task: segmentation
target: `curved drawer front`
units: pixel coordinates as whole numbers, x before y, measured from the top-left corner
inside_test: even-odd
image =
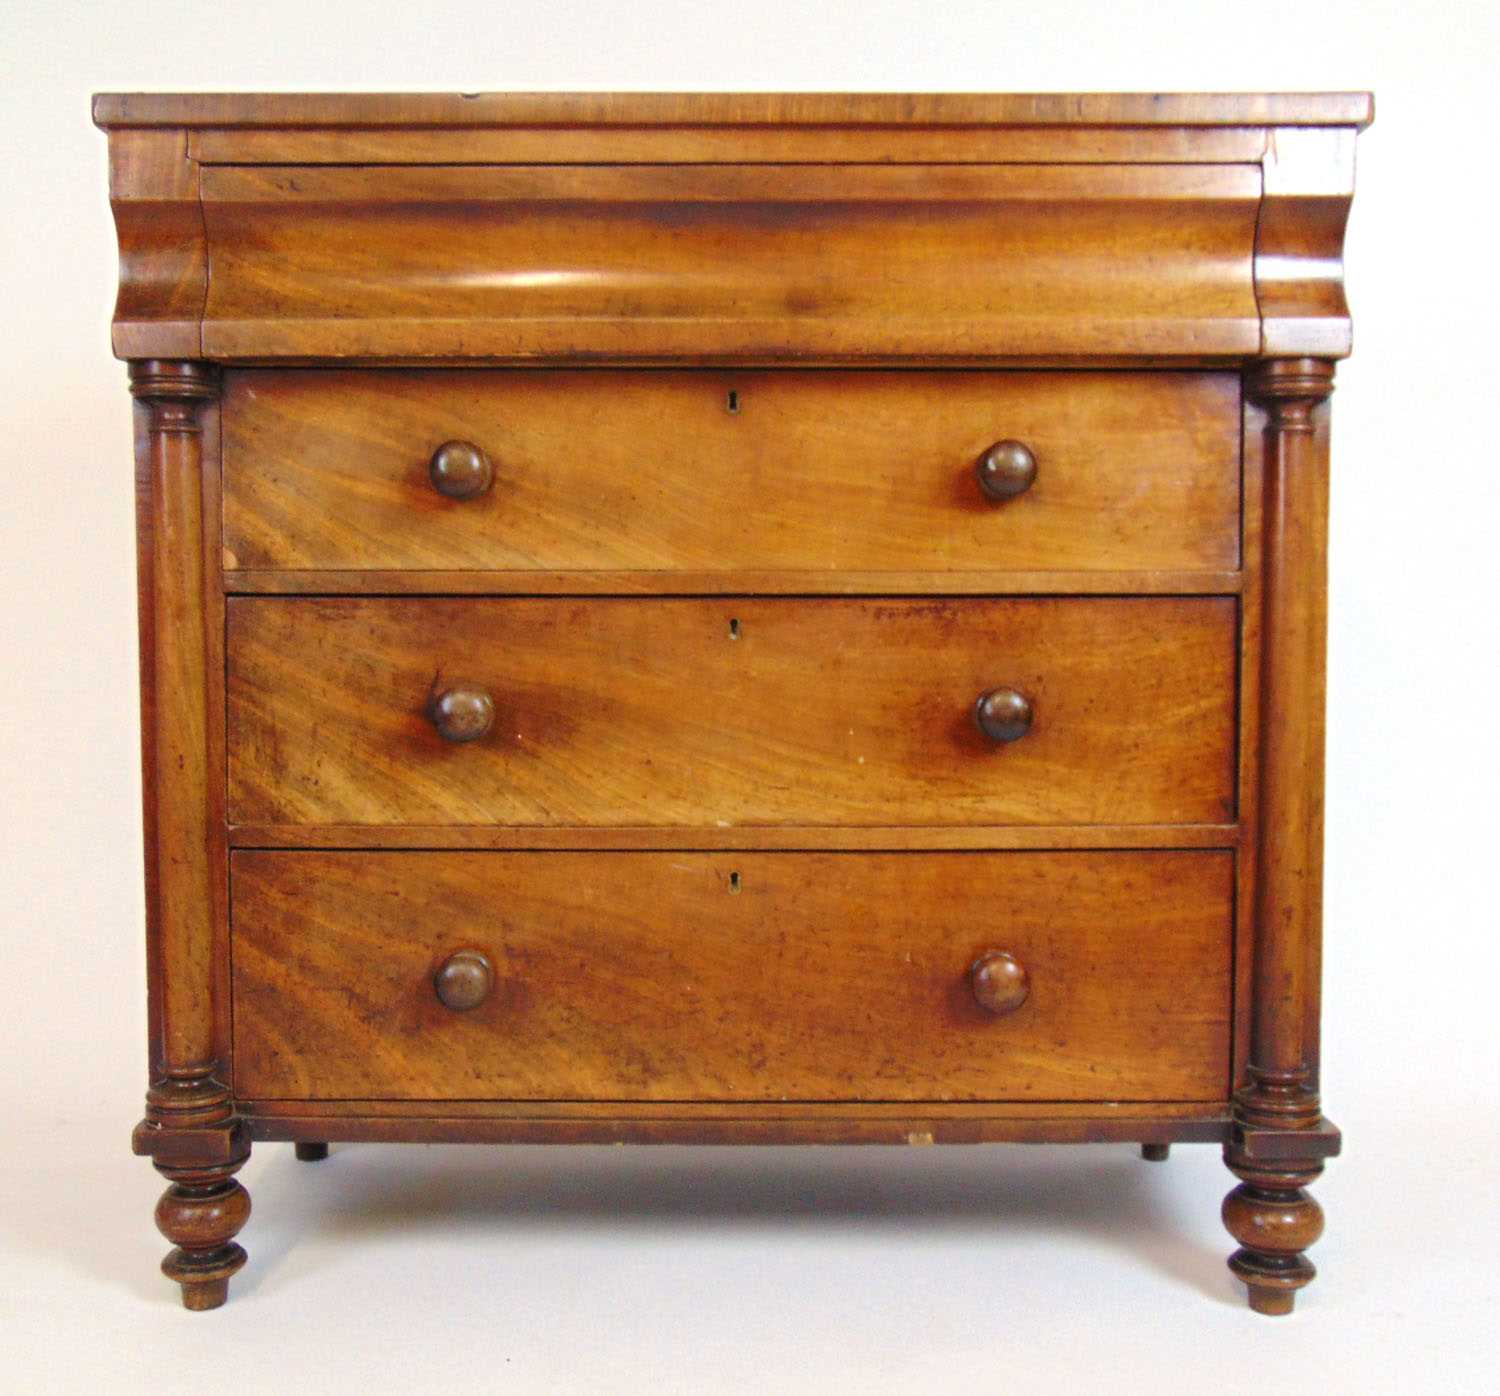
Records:
[[[234,569],[732,572],[737,570],[910,571],[1234,569],[1239,560],[1239,389],[1237,376],[1222,373],[418,371],[244,370],[227,376],[223,414],[225,564]],[[995,443],[1013,439],[1034,453],[1035,479],[1016,497],[996,500],[980,487],[975,463]],[[430,465],[439,447],[454,440],[478,449],[489,471],[447,483],[460,497],[439,492]]]
[[[235,1092],[241,1099],[958,1100],[1221,1100],[1228,1077],[1232,855],[1222,852],[906,854],[350,853],[240,851],[232,862]],[[1021,988],[997,1005],[973,968],[1005,955]]]
[[[199,215],[208,258],[201,314],[201,351],[210,358],[258,360],[421,358],[503,361],[970,362],[988,357],[1127,360],[1176,355],[1221,363],[1256,355],[1262,346],[1253,267],[1263,179],[1255,164],[619,164],[571,166],[207,166],[201,171]]]
[[[1201,598],[941,600],[232,598],[228,604],[229,812],[237,824],[461,824],[615,826],[1221,823],[1234,817],[1235,599]]]

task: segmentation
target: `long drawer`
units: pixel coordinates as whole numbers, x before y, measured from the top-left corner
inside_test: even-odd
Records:
[[[1236,603],[1232,597],[1118,599],[674,599],[232,598],[228,607],[228,762],[230,818],[237,823],[595,826],[1092,824],[1222,822],[1234,818]]]
[[[235,1094],[246,1099],[951,1100],[1206,1100],[1223,1098],[1229,1067],[1232,855],[1226,852],[887,854],[368,853],[238,851],[231,862]]]
[[[1240,416],[1238,378],[1222,372],[827,372],[242,370],[227,375],[223,404],[224,538],[227,569],[707,572],[1233,569],[1239,560]],[[1034,470],[1017,475],[1014,454],[986,493],[975,469],[982,455],[1003,441],[1024,446]]]

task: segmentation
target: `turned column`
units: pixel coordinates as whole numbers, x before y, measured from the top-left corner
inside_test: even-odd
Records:
[[[1333,363],[1312,358],[1259,362],[1246,373],[1246,394],[1265,412],[1259,792],[1250,1055],[1247,1084],[1236,1093],[1232,1137],[1225,1150],[1226,1165],[1242,1180],[1224,1202],[1224,1224],[1240,1245],[1228,1265],[1248,1286],[1250,1307],[1266,1315],[1291,1313],[1296,1292],[1316,1274],[1304,1252],[1323,1232],[1322,1208],[1304,1191],[1338,1147],[1338,1133],[1321,1115],[1316,1074],[1316,1020],[1321,931],[1327,468],[1326,435],[1319,431],[1320,415],[1333,386]]]
[[[233,1176],[248,1156],[248,1144],[219,1075],[214,989],[214,908],[207,735],[208,699],[202,480],[203,462],[201,411],[218,393],[212,367],[188,361],[146,360],[130,364],[131,391],[144,410],[138,429],[141,601],[146,639],[142,655],[148,953],[152,1005],[151,1088],[133,1143],[171,1183],[156,1209],[157,1225],[173,1245],[162,1270],[180,1285],[188,1309],[209,1309],[225,1302],[229,1278],[245,1263],[245,1251],[232,1240],[249,1215],[249,1196]]]

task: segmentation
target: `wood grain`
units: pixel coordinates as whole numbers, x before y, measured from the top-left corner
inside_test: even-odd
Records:
[[[215,358],[482,358],[493,361],[657,361],[676,357],[744,361],[965,361],[988,355],[1235,358],[1255,353],[1261,341],[1251,265],[1262,181],[1253,165],[908,166],[605,165],[478,167],[206,166],[201,169],[202,207],[213,260],[203,327],[204,352]]]
[[[821,164],[845,162],[915,164],[1103,164],[1259,164],[1270,135],[1265,126],[1161,127],[888,125],[878,126],[745,125],[587,126],[553,125],[515,126],[193,127],[188,130],[190,154],[202,164],[342,165],[625,164],[699,163]]]
[[[980,126],[1212,127],[1225,125],[1364,126],[1372,119],[1373,101],[1369,93],[1032,93],[722,93],[492,92],[488,93],[322,94],[298,93],[227,94],[101,93],[93,98],[93,119],[104,129],[133,126],[304,127],[665,126]]]
[[[242,568],[218,573],[219,584],[226,593],[249,595],[547,595],[570,596],[668,595],[733,596],[796,595],[927,595],[948,596],[1059,595],[1238,595],[1245,586],[1243,571],[1127,570],[1115,571],[1029,570],[886,572],[810,570],[559,571],[429,570],[267,570]]]
[[[156,1208],[157,1227],[173,1245],[161,1269],[181,1286],[182,1303],[194,1311],[223,1304],[229,1279],[245,1262],[245,1252],[233,1239],[249,1214],[249,1196],[233,1176],[248,1155],[248,1139],[236,1119],[223,1068],[228,1010],[227,871],[221,786],[222,746],[210,704],[223,696],[210,660],[209,617],[219,615],[220,600],[208,587],[210,561],[205,552],[205,486],[217,462],[216,375],[205,365],[182,361],[148,360],[131,364],[131,388],[137,402],[137,504],[139,515],[143,745],[151,1084],[144,1117],[132,1135],[135,1153],[148,1155],[169,1183]],[[215,440],[204,442],[206,424]]]
[[[1251,826],[1228,824],[862,826],[614,827],[581,826],[242,824],[228,828],[230,846],[249,848],[373,848],[539,850],[612,850],[627,851],[739,849],[784,850],[947,850],[1194,848],[1235,848],[1247,856],[1253,845]]]
[[[205,1081],[216,1067],[214,934],[215,930],[208,755],[208,682],[202,507],[203,446],[200,413],[218,389],[211,373],[192,363],[149,361],[133,366],[132,391],[144,409],[141,507],[149,509],[150,554],[142,569],[142,603],[150,607],[148,668],[144,668],[142,709],[151,725],[144,746],[149,766],[143,796],[147,809],[151,940],[159,989],[160,1059],[163,1079]]]
[[[157,1213],[188,1308],[223,1303],[250,1203],[236,1179],[252,1140],[775,1143],[1218,1142],[1239,1183],[1223,1208],[1253,1309],[1290,1312],[1323,1218],[1308,1190],[1340,1143],[1319,1096],[1328,390],[1351,338],[1341,270],[1357,132],[1372,116],[1369,95],[228,94],[99,97],[121,260],[113,338],[135,388],[151,1090],[132,1143],[170,1183]],[[975,699],[1002,688],[1035,720],[980,736]],[[972,992],[975,963],[1006,966],[1020,992],[985,1015]],[[974,462],[1002,439],[988,478],[1004,502],[978,495]]]
[[[238,853],[233,858],[236,1090],[262,1098],[769,1099],[1220,1099],[1227,1081],[1231,856],[1219,853],[905,855],[653,855]],[[967,972],[981,951],[1002,946],[1030,968],[1032,991],[1025,1005],[998,1021],[976,1005]],[[433,990],[433,972],[450,953],[466,946],[484,951],[498,969],[494,993],[464,1014],[443,1007]]]
[[[112,330],[114,354],[123,359],[192,359],[201,354],[201,319],[207,291],[208,255],[200,205],[199,166],[187,157],[186,133],[167,129],[115,131],[110,140],[110,200],[119,246],[119,283]]]
[[[331,1100],[276,1100],[242,1097],[238,1103],[247,1115],[258,1116],[268,1128],[278,1121],[326,1119],[332,1130],[340,1120],[407,1121],[443,1118],[453,1121],[500,1121],[555,1122],[644,1120],[649,1121],[846,1121],[857,1114],[879,1122],[1007,1120],[1041,1122],[1118,1120],[1138,1129],[1210,1126],[1224,1132],[1229,1122],[1225,1101],[922,1101],[918,1113],[911,1102],[869,1100],[856,1103],[804,1101],[725,1101],[491,1100],[446,1100],[439,1102],[396,1099]],[[1199,1138],[1218,1138],[1205,1132]]]
[[[1303,1251],[1322,1235],[1323,1211],[1304,1189],[1322,1173],[1324,1158],[1339,1151],[1340,1133],[1322,1116],[1318,1084],[1318,1028],[1320,1004],[1328,465],[1325,404],[1333,386],[1333,364],[1327,360],[1289,359],[1261,363],[1247,377],[1247,394],[1264,408],[1262,454],[1264,474],[1261,674],[1259,678],[1259,770],[1251,1040],[1246,1084],[1234,1093],[1235,1131],[1225,1149],[1225,1163],[1241,1181],[1225,1200],[1222,1220],[1241,1247],[1229,1258],[1230,1269],[1247,1284],[1251,1309],[1271,1316],[1291,1313],[1297,1294],[1317,1273]],[[1257,1135],[1275,1139],[1273,1151],[1260,1147]]]
[[[227,375],[224,408],[224,536],[227,567],[257,569],[402,569],[573,572],[987,572],[993,570],[1233,570],[1239,562],[1239,385],[1237,375],[1168,373],[429,371],[245,371]],[[446,499],[427,476],[436,447],[456,439],[476,445],[494,465],[494,485],[473,499]],[[978,487],[974,463],[994,442],[1023,440],[1040,462],[1035,480],[1022,496],[999,503]]]
[[[495,1101],[466,1112],[464,1102],[250,1102],[243,1103],[248,1130],[255,1140],[334,1140],[357,1142],[425,1142],[537,1144],[736,1145],[843,1144],[910,1146],[993,1143],[1223,1142],[1229,1129],[1221,1104],[1154,1102],[1144,1104],[990,1103],[955,1106],[904,1103],[886,1110],[877,1103],[825,1106],[791,1103],[766,1108],[743,1102],[728,1107],[699,1101],[676,1107],[655,1103],[589,1102],[570,1112],[555,1104]]]
[[[1257,299],[1262,311],[1262,355],[1344,357],[1352,347],[1352,330],[1344,288],[1342,252],[1354,185],[1355,130],[1333,132],[1292,129],[1273,131],[1263,162],[1264,197],[1256,235],[1255,275]]]
[[[1327,439],[1317,429],[1334,382],[1331,363],[1296,359],[1266,364],[1250,378],[1251,391],[1266,409],[1263,612],[1265,633],[1260,681],[1260,821],[1257,847],[1255,993],[1251,1069],[1274,1078],[1273,1096],[1289,1084],[1296,1099],[1284,1101],[1288,1114],[1318,1119],[1316,1038],[1307,1029],[1318,1020],[1323,848],[1323,783],[1326,697]]]
[[[964,600],[554,600],[233,598],[228,602],[230,818],[237,823],[606,825],[1220,823],[1233,818],[1235,603],[1227,598]],[[425,712],[438,680],[483,684],[498,712],[489,738],[457,747],[438,738]],[[1000,683],[1032,696],[1036,722],[1025,739],[997,750],[972,718],[977,696]]]

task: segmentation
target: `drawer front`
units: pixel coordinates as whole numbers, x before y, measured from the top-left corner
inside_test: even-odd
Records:
[[[1195,598],[945,600],[232,598],[228,606],[229,809],[236,824],[465,824],[615,826],[1218,823],[1234,817],[1235,599]],[[975,702],[993,692],[988,721],[1004,740],[983,734]]]
[[[369,853],[239,851],[232,858],[234,1076],[236,1095],[246,1099],[957,1100],[1211,1100],[1225,1097],[1229,1067],[1231,855],[1225,852],[886,854]]]
[[[410,358],[535,362],[971,362],[990,358],[1125,361],[1180,355],[1237,362],[1262,351],[1254,262],[1263,181],[1258,163],[741,163],[526,165],[359,165],[336,166],[204,164],[196,189],[194,239],[206,239],[213,266],[189,313],[202,316],[202,354],[213,359]],[[1315,261],[1318,291],[1333,300],[1333,270]],[[154,265],[131,278],[134,286],[167,275]],[[1316,238],[1313,257],[1337,239]]]
[[[738,570],[909,571],[1233,569],[1239,558],[1239,385],[1234,374],[1022,372],[317,371],[248,370],[228,375],[223,408],[224,534],[229,569],[724,572]],[[992,445],[1021,441],[1035,458],[1035,475],[1022,494],[997,500],[980,487],[975,464]],[[435,450],[453,440],[478,448],[489,467],[449,453],[444,488],[470,497],[440,493],[431,476]]]

